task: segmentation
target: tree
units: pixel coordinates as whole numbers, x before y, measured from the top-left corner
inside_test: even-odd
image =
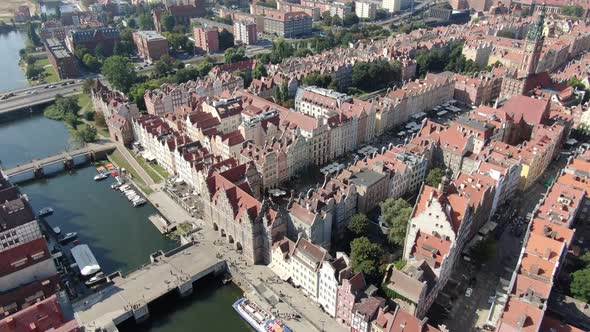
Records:
[[[344,27],[349,27],[355,24],[358,24],[360,20],[356,13],[352,12],[345,15],[342,21]]]
[[[129,18],[127,21],[127,26],[132,29],[136,29],[137,28],[137,24],[135,19],[133,18]]]
[[[91,78],[86,78],[83,83],[82,88],[83,93],[87,94],[91,94],[90,93],[92,89],[95,85],[96,84],[95,80]]]
[[[97,57],[94,56],[89,53],[85,54],[82,60],[82,61],[87,68],[94,72],[96,72],[100,70],[101,64]]]
[[[480,263],[484,263],[488,261],[493,258],[496,252],[496,244],[493,238],[489,238],[479,242],[471,249],[471,253],[473,256],[474,261]]]
[[[238,48],[237,50],[233,48],[229,48],[225,50],[224,55],[224,59],[225,63],[234,63],[242,61],[246,59],[245,54],[245,50],[242,48]]]
[[[311,86],[317,86],[323,88],[328,88],[332,82],[332,78],[330,74],[327,73],[323,74],[315,73],[311,73],[304,77],[302,81],[303,86],[304,85]]]
[[[375,91],[390,85],[394,82],[401,80],[401,67],[399,63],[393,64],[386,60],[377,60],[379,61],[369,62],[358,61],[353,65],[352,72],[352,86],[367,91]]]
[[[152,18],[148,13],[143,13],[145,14],[140,15],[138,19],[138,23],[140,31],[141,30],[150,30],[154,29],[153,19]]]
[[[44,69],[38,66],[32,65],[28,65],[25,74],[28,80],[36,80],[41,78],[44,73]]]
[[[252,77],[255,79],[260,79],[263,77],[267,76],[267,70],[265,65],[259,62],[257,64],[252,72]]]
[[[26,25],[27,36],[28,40],[33,44],[31,45],[37,46],[41,45],[41,41],[37,33],[34,25],[29,22]]]
[[[300,48],[296,50],[294,55],[297,57],[306,57],[306,56],[314,53],[309,49],[305,47],[306,48]]]
[[[106,59],[102,67],[102,73],[107,79],[113,87],[125,93],[129,92],[132,85],[137,79],[137,77],[133,67],[129,62],[127,58],[119,56],[113,56]]]
[[[154,69],[154,74],[159,77],[163,77],[174,71],[174,66],[173,59],[168,55],[163,55],[159,60],[155,62]]]
[[[562,7],[561,10],[562,15],[572,16],[581,17],[584,15],[584,9],[581,5],[577,4],[573,5],[567,5]]]
[[[342,26],[343,24],[342,20],[338,15],[334,15],[331,20],[332,26]]]
[[[172,15],[168,12],[164,12],[162,15],[160,20],[162,29],[164,31],[172,32],[176,24],[174,16]]]
[[[515,35],[513,31],[506,29],[502,29],[504,30],[500,30],[495,34],[499,37],[502,37],[514,39],[515,37]]]
[[[433,187],[438,187],[438,186],[441,182],[442,179],[445,174],[444,170],[440,168],[434,168],[429,171],[429,172],[425,180],[426,185]]]
[[[412,212],[412,206],[406,201],[402,199],[387,199],[385,202],[381,203],[381,216],[382,220],[389,228],[388,240],[392,245],[402,246],[404,243],[406,234],[407,224]]]
[[[369,230],[369,220],[367,216],[363,214],[357,214],[353,215],[350,222],[348,226],[348,230],[356,237],[363,236],[367,234]]]
[[[107,54],[105,47],[103,43],[99,42],[96,46],[94,50],[94,53],[96,57],[104,58]]]
[[[574,298],[587,303],[590,301],[590,268],[586,268],[576,271],[571,274],[572,280],[570,286],[570,290]]]
[[[96,141],[97,137],[97,131],[95,127],[90,125],[83,125],[85,126],[80,126],[80,128],[76,131],[75,136],[79,141],[86,143],[92,142]]]
[[[36,58],[30,55],[26,55],[24,58],[24,62],[29,66],[34,65],[36,61]]]
[[[71,114],[76,116],[80,109],[80,108],[77,102],[77,97],[69,96],[71,97],[64,97],[60,95],[56,95],[54,103],[46,108],[44,111],[44,115],[48,118],[55,120],[65,120],[67,114]]]
[[[74,51],[74,55],[77,56],[75,57],[83,61],[83,59],[85,55],[91,53],[84,47],[76,47]]]
[[[78,124],[78,119],[76,114],[70,113],[66,113],[65,115],[64,113],[63,119],[65,123],[74,129],[76,129]]]
[[[378,268],[382,253],[379,245],[371,242],[368,238],[364,237],[355,238],[351,243],[351,253],[352,267],[355,272],[363,272],[368,279],[373,281],[378,279],[379,270]]]
[[[219,49],[223,51],[234,46],[234,37],[232,33],[231,33],[226,29],[222,29],[222,30],[219,34],[218,41],[219,39]]]
[[[81,3],[83,7],[88,8],[91,6],[89,5],[95,4],[97,0],[81,0]]]
[[[103,113],[96,111],[94,117],[96,126],[103,128],[104,128],[107,126],[105,117]]]

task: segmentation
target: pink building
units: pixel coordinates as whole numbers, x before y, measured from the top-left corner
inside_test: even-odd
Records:
[[[363,273],[357,273],[349,279],[343,279],[341,284],[338,289],[337,298],[337,304],[336,318],[347,326],[351,326],[354,305],[359,296],[367,288]]]
[[[195,47],[200,50],[204,52],[211,53],[216,53],[219,49],[219,33],[217,29],[213,28],[207,28],[195,27],[193,31],[194,38],[195,42]]]

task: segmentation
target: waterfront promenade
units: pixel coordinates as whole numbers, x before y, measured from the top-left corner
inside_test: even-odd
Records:
[[[211,273],[221,274],[226,268],[225,261],[216,257],[216,253],[207,245],[193,244],[168,255],[159,256],[154,263],[147,264],[124,277],[117,277],[112,280],[112,284],[99,291],[73,304],[75,317],[79,324],[91,330],[102,328],[112,331],[116,330],[115,326],[129,318],[134,317],[136,321],[143,321],[149,317],[148,304],[160,297],[172,291],[177,291],[183,296],[192,293],[194,282]],[[152,227],[148,222],[145,227]]]
[[[226,260],[235,282],[247,294],[255,294],[256,300],[264,309],[269,310],[273,306],[273,313],[279,312],[285,314],[300,314],[304,319],[282,319],[295,331],[318,331],[341,332],[348,329],[320,309],[319,305],[313,302],[300,291],[288,283],[281,280],[266,266],[246,264],[242,259],[242,255],[232,245],[228,243],[226,238],[220,238],[217,232],[212,229],[204,220],[193,218],[170,198],[160,200],[156,197],[150,197],[152,203],[165,208],[160,210],[168,218],[165,211],[175,211],[175,218],[183,220],[190,220],[200,229],[192,235],[201,247],[219,254],[221,259]],[[145,227],[154,227],[147,221]],[[267,303],[260,303],[263,299]]]

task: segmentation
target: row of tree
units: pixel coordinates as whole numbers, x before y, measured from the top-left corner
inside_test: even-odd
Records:
[[[448,45],[448,48],[434,48],[430,50],[426,49],[418,50],[415,57],[417,64],[417,72],[418,76],[423,77],[429,72],[440,72],[444,70],[459,73],[470,74],[481,70],[481,68],[471,60],[467,60],[462,53],[462,43],[453,42]]]
[[[79,117],[80,106],[78,104],[77,96],[64,97],[60,95],[57,95],[53,104],[47,107],[44,111],[44,116],[51,119],[59,121],[64,121],[74,132],[74,137],[79,141],[84,143],[93,142],[97,139],[97,133],[96,128],[90,125],[83,124]],[[87,120],[92,120],[93,116],[93,113],[89,112],[85,114]]]

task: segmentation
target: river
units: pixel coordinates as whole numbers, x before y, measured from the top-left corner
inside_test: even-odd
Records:
[[[3,77],[0,81],[0,92],[22,88],[29,86],[25,76],[18,64],[20,56],[19,55],[19,50],[25,48],[25,34],[19,30],[6,33],[0,33],[0,71]]]
[[[52,206],[56,212],[46,219],[50,225],[60,227],[63,232],[78,232],[80,240],[90,246],[103,270],[108,273],[119,270],[124,273],[137,268],[143,264],[149,262],[149,255],[158,250],[169,250],[176,246],[175,242],[161,235],[147,219],[148,215],[156,211],[150,204],[136,209],[118,192],[111,189],[109,185],[110,181],[96,182],[92,179],[96,172],[91,165],[70,173],[63,173],[47,179],[28,182],[20,185],[22,193],[27,194],[34,209],[37,210],[46,206]],[[139,325],[126,321],[121,327],[121,331],[138,331],[175,332],[201,330],[238,331],[253,331],[233,310],[231,304],[241,296],[242,292],[235,286],[222,286],[218,280],[211,280],[195,285],[195,293],[184,300],[172,295],[150,306],[151,319]],[[3,162],[3,167],[9,167],[58,152],[68,148],[71,138],[64,124],[37,115],[0,125],[0,158]]]

